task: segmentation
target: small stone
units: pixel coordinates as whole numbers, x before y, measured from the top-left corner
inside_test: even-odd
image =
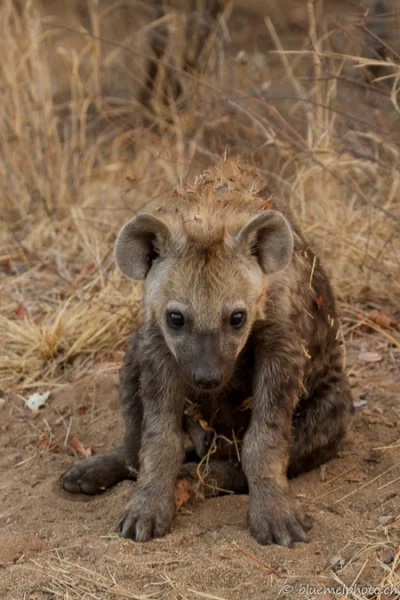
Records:
[[[46,391],[48,392],[40,393],[36,392],[30,395],[26,401],[26,406],[32,410],[33,411],[37,411],[41,408],[45,406],[48,399],[50,395],[50,392]]]
[[[367,402],[366,400],[357,400],[359,401],[354,401],[353,404],[354,407],[357,408],[364,406],[368,403]]]
[[[252,62],[254,67],[258,69],[262,69],[266,67],[267,65],[267,59],[265,54],[260,52],[254,52],[252,56]]]
[[[336,555],[330,560],[329,564],[332,566],[337,566],[341,567],[345,565],[345,561],[340,555]]]
[[[247,53],[243,50],[240,50],[236,56],[235,58],[235,62],[242,64],[246,64],[248,61]]]
[[[262,92],[266,92],[268,91],[272,84],[273,83],[269,80],[265,80],[261,85],[261,88],[260,88]]]
[[[383,546],[380,552],[379,556],[381,561],[385,564],[390,564],[393,562],[394,556],[392,551],[390,547],[386,546]]]
[[[364,457],[364,459],[366,462],[373,463],[380,463],[381,461],[381,454],[379,451],[375,450],[372,449],[366,457]]]
[[[359,355],[359,360],[364,362],[371,363],[377,363],[382,361],[383,360],[383,356],[378,353],[370,352],[361,352]]]
[[[378,520],[381,525],[386,525],[392,521],[393,519],[393,515],[381,515]]]

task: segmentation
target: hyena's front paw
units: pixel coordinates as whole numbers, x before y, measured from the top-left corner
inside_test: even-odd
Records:
[[[294,542],[307,542],[306,531],[310,529],[310,524],[305,518],[299,504],[293,500],[288,492],[283,492],[272,489],[267,490],[257,490],[254,494],[250,494],[249,511],[249,521],[251,533],[259,543],[265,545],[274,543],[282,546],[291,547]]]
[[[69,492],[75,493],[96,494],[100,493],[124,479],[132,476],[125,454],[121,451],[115,450],[102,455],[94,456],[75,464],[61,476],[61,484],[63,488]]]
[[[120,536],[139,542],[145,542],[153,538],[161,537],[167,534],[171,529],[173,519],[175,511],[175,504],[173,498],[166,498],[159,494],[153,494],[150,496],[143,492],[138,491],[130,502],[126,506],[120,519],[119,526]]]

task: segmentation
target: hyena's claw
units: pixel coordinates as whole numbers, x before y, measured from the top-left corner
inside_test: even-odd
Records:
[[[129,538],[137,542],[146,542],[153,538],[162,537],[166,535],[171,529],[175,508],[174,501],[167,499],[154,499],[138,492],[125,508],[119,522],[118,527],[121,537]]]

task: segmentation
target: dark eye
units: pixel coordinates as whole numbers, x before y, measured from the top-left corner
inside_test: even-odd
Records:
[[[230,318],[230,325],[235,328],[239,328],[243,326],[246,320],[246,314],[245,312],[237,311],[238,312],[233,312]]]
[[[170,327],[175,329],[180,328],[184,326],[184,317],[182,313],[178,312],[171,312],[167,313],[167,322]]]

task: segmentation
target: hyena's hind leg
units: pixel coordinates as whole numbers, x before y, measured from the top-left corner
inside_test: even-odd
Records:
[[[61,482],[62,487],[67,491],[73,493],[98,494],[115,485],[120,481],[133,477],[133,471],[129,471],[129,458],[125,453],[124,448],[119,448],[98,456],[93,456],[85,460],[74,465],[62,475]]]
[[[204,430],[196,420],[186,415],[185,414],[183,425],[184,429],[189,436],[194,447],[186,452],[185,461],[180,470],[178,477],[188,479],[194,482],[202,484],[202,492],[205,497],[214,496],[226,492],[247,493],[248,489],[246,477],[239,462],[232,462],[226,459],[218,459],[212,458],[206,462],[199,464],[209,451],[212,440],[212,436],[209,432]]]
[[[244,494],[248,492],[248,488],[247,479],[241,467],[240,463],[234,463],[227,460],[223,460],[211,459],[208,464],[200,465],[197,463],[186,463],[182,465],[178,477],[191,480],[196,483],[202,484],[202,492],[206,498],[226,493],[232,492],[240,494]],[[199,471],[200,469],[201,479],[199,477]]]
[[[288,476],[292,477],[315,468],[333,458],[337,455],[338,447],[345,433],[354,409],[350,388],[346,375],[338,370],[329,374],[319,381],[312,394],[300,402],[293,419],[293,436],[288,469]]]
[[[72,466],[61,478],[61,484],[64,489],[73,493],[97,494],[125,479],[135,478],[139,464],[139,454],[141,434],[142,408],[139,392],[140,369],[139,362],[139,333],[135,332],[130,338],[121,373],[120,388],[120,397],[122,412],[124,417],[126,430],[123,446],[102,455],[91,457]]]

